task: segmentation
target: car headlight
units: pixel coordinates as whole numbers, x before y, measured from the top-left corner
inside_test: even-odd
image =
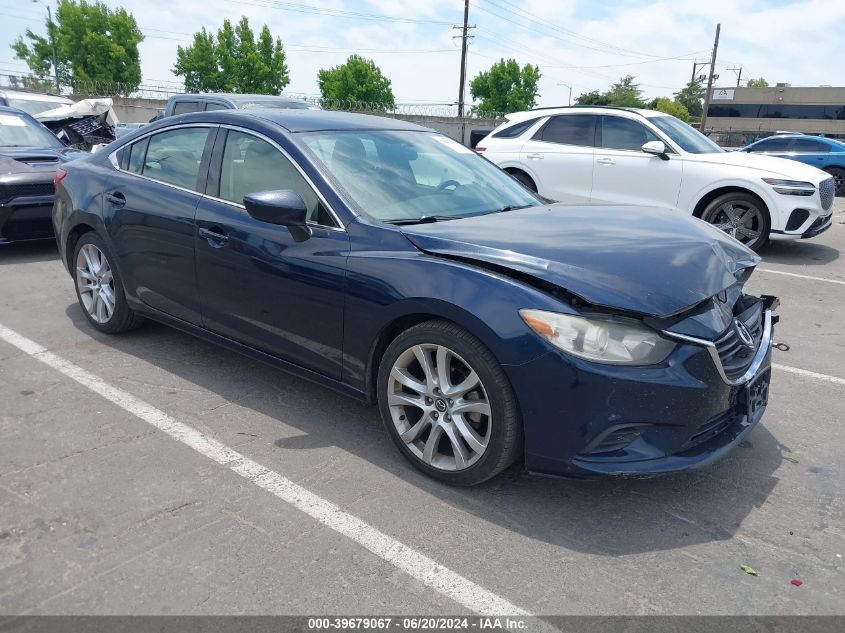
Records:
[[[761,179],[774,188],[777,193],[785,195],[806,196],[812,196],[815,192],[815,185],[809,182],[782,179],[768,178]]]
[[[562,351],[584,359],[607,364],[640,366],[657,364],[665,359],[675,347],[675,343],[662,337],[654,330],[633,319],[601,315],[578,316],[532,309],[521,309],[519,314],[528,326],[537,334]]]

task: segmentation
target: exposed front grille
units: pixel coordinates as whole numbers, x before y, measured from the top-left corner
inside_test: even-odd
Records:
[[[5,202],[13,198],[23,196],[29,196],[54,195],[54,188],[52,183],[42,183],[40,184],[17,184],[0,186],[0,202]]]
[[[822,208],[825,210],[831,209],[835,194],[835,184],[833,178],[828,178],[821,182],[819,186],[819,190]]]
[[[733,322],[727,329],[715,342],[716,348],[720,358],[725,375],[733,381],[743,375],[750,365],[759,346],[763,335],[763,303],[757,301],[734,317],[745,325],[753,340],[753,344],[750,348],[742,341]]]

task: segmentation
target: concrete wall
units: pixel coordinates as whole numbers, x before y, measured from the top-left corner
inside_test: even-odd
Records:
[[[504,119],[478,119],[470,118],[462,120],[456,117],[448,117],[396,114],[385,115],[412,122],[438,131],[469,146],[470,134],[472,130],[491,130],[501,123]],[[147,122],[163,110],[166,102],[162,100],[135,98],[113,97],[113,108],[119,121],[125,123],[143,123]]]

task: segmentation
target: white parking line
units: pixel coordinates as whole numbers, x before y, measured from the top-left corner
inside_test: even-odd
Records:
[[[791,373],[815,380],[829,382],[845,386],[845,379],[798,368],[779,364],[773,362],[772,367],[779,370]]]
[[[794,277],[836,284],[845,285],[845,281],[812,276],[805,275],[763,268],[758,268],[755,270],[762,272],[777,274]]]
[[[327,527],[349,538],[382,559],[473,612],[482,615],[509,615],[527,617],[531,614],[404,544],[281,475],[261,465],[192,427],[177,421],[169,415],[123,390],[111,385],[80,367],[49,351],[37,343],[0,324],[0,338],[24,352],[205,456],[226,467],[320,522]],[[533,628],[557,630],[540,621]]]

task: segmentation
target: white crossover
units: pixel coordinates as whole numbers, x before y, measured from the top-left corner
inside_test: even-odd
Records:
[[[657,111],[599,106],[577,106],[539,109],[508,115],[507,120],[478,144],[476,150],[542,196],[560,202],[600,204],[625,204],[680,209],[708,221],[757,251],[772,237],[810,238],[830,228],[835,187],[832,176],[819,169],[791,160],[741,152],[726,152],[697,130],[676,118]]]

